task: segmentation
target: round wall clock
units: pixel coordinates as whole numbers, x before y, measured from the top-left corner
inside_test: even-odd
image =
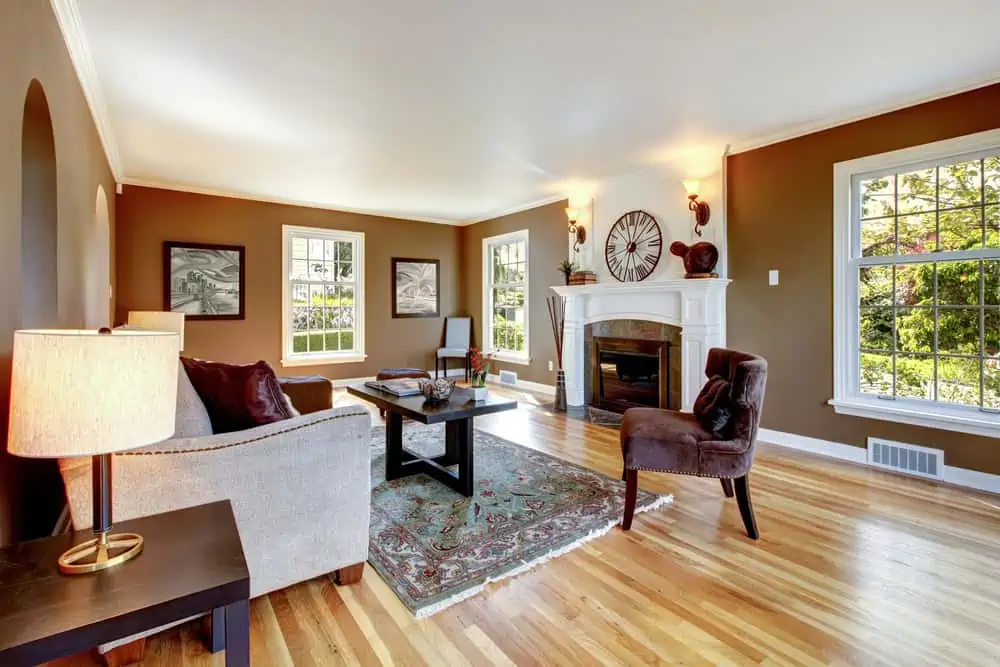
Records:
[[[658,224],[653,216],[643,210],[635,210],[624,214],[615,222],[608,234],[605,250],[606,263],[612,276],[620,282],[642,281],[650,275],[658,264],[662,250],[662,235]]]

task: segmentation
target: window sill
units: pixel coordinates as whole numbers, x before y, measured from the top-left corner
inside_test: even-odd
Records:
[[[487,352],[486,354],[495,360],[500,362],[519,365],[527,366],[531,364],[531,357],[500,352]]]
[[[348,354],[307,356],[305,355],[297,355],[290,358],[283,358],[280,364],[284,367],[300,367],[363,362],[367,359],[367,355],[363,353],[350,353]]]
[[[1000,414],[986,413],[968,409],[937,406],[929,409],[927,406],[910,403],[858,397],[828,400],[838,414],[842,414],[880,420],[996,438],[1000,438]]]

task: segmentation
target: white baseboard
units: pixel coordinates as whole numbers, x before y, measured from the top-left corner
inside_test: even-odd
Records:
[[[555,386],[519,379],[513,387],[549,396],[555,396]],[[493,374],[487,374],[487,381],[506,387],[511,387],[511,385],[499,382],[499,375]]]
[[[867,449],[842,443],[824,440],[796,434],[761,428],[758,435],[760,441],[863,465],[867,465]],[[1000,475],[993,474],[952,466],[944,465],[942,481],[947,483],[968,488],[1000,494]]]

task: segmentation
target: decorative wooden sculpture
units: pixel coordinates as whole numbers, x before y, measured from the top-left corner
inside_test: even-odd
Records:
[[[680,241],[674,241],[670,247],[670,253],[682,258],[686,273],[684,278],[715,278],[719,275],[714,272],[719,256],[718,249],[712,243],[703,241],[689,246]]]
[[[658,224],[653,216],[643,210],[635,210],[624,214],[615,222],[608,234],[605,250],[606,263],[611,274],[615,279],[621,282],[641,281],[650,276],[658,263],[662,252],[662,235]]]

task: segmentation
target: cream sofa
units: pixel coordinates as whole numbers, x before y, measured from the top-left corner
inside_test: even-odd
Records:
[[[232,503],[251,577],[252,598],[289,585],[365,562],[367,558],[370,508],[370,415],[363,407],[347,406],[327,409],[239,432],[179,437],[113,456],[113,520],[119,521],[225,499]],[[92,526],[90,459],[66,459],[59,461],[74,529],[83,529]],[[178,432],[204,432],[207,413],[182,369],[178,389]],[[192,427],[191,420],[203,423]]]

